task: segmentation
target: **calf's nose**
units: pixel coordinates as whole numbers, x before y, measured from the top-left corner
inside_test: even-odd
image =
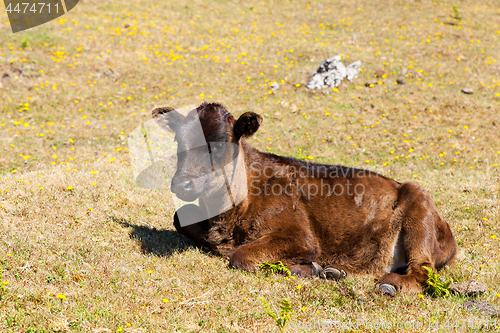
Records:
[[[172,184],[172,191],[173,193],[182,194],[191,194],[194,190],[194,184],[192,180],[188,179],[187,180],[183,180],[179,182],[176,182]]]

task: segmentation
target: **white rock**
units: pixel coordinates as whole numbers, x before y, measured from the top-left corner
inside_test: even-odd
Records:
[[[338,65],[340,64],[345,68],[341,61],[341,57],[338,55],[331,58],[324,60],[320,65],[318,72],[319,73],[327,72],[332,70],[336,70]]]
[[[342,63],[340,55],[336,56],[332,57],[325,60],[321,63],[317,71],[313,75],[307,85],[307,88],[312,89],[319,89],[327,87],[338,87],[346,77],[350,81],[357,77],[361,67],[361,62],[357,61],[351,64],[347,67]]]
[[[347,74],[347,78],[350,82],[351,81],[357,77],[360,71],[361,67],[361,60],[360,62],[359,60],[353,63],[352,63],[346,67]]]
[[[312,89],[321,89],[323,86],[323,79],[321,74],[317,73],[315,74],[314,74],[307,85],[307,88]]]

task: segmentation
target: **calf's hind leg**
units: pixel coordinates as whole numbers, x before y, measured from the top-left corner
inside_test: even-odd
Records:
[[[454,258],[456,251],[456,244],[448,224],[443,220],[430,196],[418,183],[403,183],[398,190],[398,205],[395,210],[393,218],[398,219],[402,225],[404,248],[408,264],[406,274],[402,275],[394,273],[385,274],[379,281],[380,290],[393,296],[398,291],[409,293],[421,292],[426,285],[428,274],[423,265],[436,271]]]

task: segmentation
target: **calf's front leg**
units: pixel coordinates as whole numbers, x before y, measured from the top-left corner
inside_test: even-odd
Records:
[[[319,248],[313,236],[305,230],[295,226],[274,231],[259,238],[249,243],[237,247],[230,256],[229,267],[250,271],[256,271],[263,262],[273,263],[280,261],[289,268],[293,275],[306,276],[313,276],[318,274],[318,265],[313,263],[320,254]]]

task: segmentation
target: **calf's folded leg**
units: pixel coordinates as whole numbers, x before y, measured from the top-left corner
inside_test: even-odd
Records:
[[[313,263],[319,255],[319,249],[317,243],[310,233],[299,227],[294,226],[286,229],[275,231],[251,242],[240,246],[234,250],[230,257],[229,267],[250,271],[256,271],[263,262],[273,263],[280,261],[289,268],[292,274],[303,276],[313,276],[317,274],[318,267],[313,264]]]

